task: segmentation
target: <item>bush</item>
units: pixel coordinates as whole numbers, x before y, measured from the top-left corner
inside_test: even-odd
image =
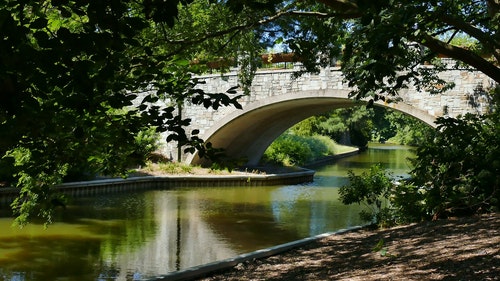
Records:
[[[424,194],[421,189],[406,181],[397,181],[391,173],[377,165],[372,165],[369,170],[364,172],[360,175],[355,175],[352,171],[348,171],[349,183],[340,188],[339,193],[341,202],[345,204],[363,204],[368,207],[368,211],[365,210],[360,212],[361,219],[378,225],[383,227],[412,222],[421,220],[425,218],[424,205]]]
[[[269,146],[264,155],[265,162],[269,162],[277,164],[282,164],[288,166],[301,165],[311,158],[312,152],[305,140],[307,138],[288,134],[284,134],[277,139]]]
[[[364,203],[371,207],[371,212],[362,214],[366,220],[375,219],[376,223],[381,224],[404,223],[426,219],[435,219],[452,216],[459,216],[485,212],[500,211],[500,122],[500,103],[497,99],[493,112],[483,116],[469,114],[455,118],[438,118],[437,123],[437,129],[432,137],[428,136],[427,140],[417,149],[410,181],[393,184],[388,173],[376,166],[359,176],[349,172],[350,183],[340,189],[341,201],[346,204],[359,203]],[[500,94],[500,88],[496,88],[497,94]],[[382,208],[384,202],[388,203]]]
[[[425,193],[424,189],[415,185],[409,181],[395,182],[389,195],[390,211],[390,217],[385,217],[386,221],[390,221],[394,224],[403,224],[425,220],[429,218],[428,214],[425,211]]]
[[[384,140],[390,143],[395,143],[405,145],[417,146],[427,141],[429,137],[434,133],[434,128],[423,122],[417,119],[393,110],[388,110],[381,113],[379,112],[380,118],[379,116],[375,137],[381,137],[377,140]]]
[[[135,149],[134,154],[138,156],[137,162],[132,164],[144,164],[145,160],[149,160],[153,155],[154,152],[158,150],[159,146],[159,139],[160,137],[155,128],[153,127],[140,131],[135,137]]]
[[[434,139],[428,141],[417,149],[417,157],[414,161],[413,180],[416,186],[420,186],[425,190],[426,212],[436,218],[449,216],[464,215],[481,212],[498,211],[500,207],[500,126],[498,122],[500,114],[497,112],[487,116],[468,115],[457,118],[440,118],[437,122],[437,133]]]
[[[369,171],[365,171],[360,175],[355,175],[351,169],[348,173],[349,183],[340,188],[339,193],[341,202],[345,204],[364,203],[369,209],[369,211],[362,211],[360,214],[361,219],[365,221],[371,221],[377,224],[381,222],[382,218],[381,216],[383,211],[387,212],[387,207],[382,205],[388,200],[392,184],[389,174],[378,165],[371,166]]]
[[[288,166],[299,165],[299,166],[328,155],[333,155],[334,153],[333,141],[329,138],[324,136],[301,136],[285,133],[276,139],[267,149],[264,154],[263,162],[283,165]]]

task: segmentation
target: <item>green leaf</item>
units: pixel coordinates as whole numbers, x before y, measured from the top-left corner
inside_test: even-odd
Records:
[[[176,64],[176,65],[186,67],[184,66],[189,66],[190,62],[189,60],[185,59],[178,59],[173,62]]]
[[[40,31],[38,31],[33,34],[33,35],[37,42],[40,47],[46,47],[46,48],[51,46],[49,37],[46,32]]]
[[[372,249],[373,252],[377,252],[381,250],[383,248],[384,244],[384,240],[382,237]]]
[[[37,18],[30,24],[30,28],[35,29],[42,29],[46,27],[47,27],[48,21],[46,18]]]
[[[58,8],[60,12],[62,17],[67,18],[71,18],[72,16],[72,12],[69,10],[61,6],[59,7]]]

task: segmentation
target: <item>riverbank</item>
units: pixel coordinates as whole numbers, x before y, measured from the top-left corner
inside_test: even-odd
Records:
[[[118,178],[108,178],[89,181],[71,182],[61,184],[54,187],[54,189],[61,193],[71,197],[94,196],[124,192],[130,192],[150,190],[160,190],[177,188],[241,186],[248,187],[284,185],[293,185],[312,182],[314,177],[314,170],[298,168],[292,170],[288,169],[277,173],[267,173],[263,170],[249,172],[245,171],[224,172],[212,173],[205,170],[205,172],[178,174],[152,173],[136,172],[126,179]],[[0,208],[8,208],[13,200],[18,196],[19,192],[18,188],[5,187],[0,189]]]
[[[92,196],[115,193],[156,189],[166,189],[188,187],[256,186],[291,185],[313,182],[315,171],[310,169],[298,167],[279,167],[275,166],[245,167],[231,171],[225,170],[217,170],[172,163],[166,163],[165,165],[174,167],[162,167],[163,164],[156,163],[144,168],[140,168],[129,174],[128,178],[117,178],[103,177],[94,180],[64,183],[55,187],[56,190],[71,197]],[[9,207],[11,203],[19,194],[18,188],[0,186],[0,209]],[[330,161],[350,156],[359,152],[353,148],[328,159]]]
[[[337,235],[333,235],[278,255],[242,263],[230,269],[212,274],[198,280],[208,281],[221,280],[364,280],[500,280],[500,213],[419,223],[387,229],[377,230],[364,229]]]

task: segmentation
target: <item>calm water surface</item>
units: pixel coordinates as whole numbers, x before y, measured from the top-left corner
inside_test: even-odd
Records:
[[[45,229],[41,225],[33,224],[21,229],[11,227],[12,218],[0,218],[0,280],[18,281],[33,280],[136,280],[235,256],[240,254],[322,233],[362,224],[358,217],[359,206],[344,206],[338,200],[338,188],[347,182],[347,170],[353,170],[358,173],[375,163],[380,163],[398,175],[405,175],[409,170],[407,158],[413,154],[406,146],[375,146],[362,154],[338,161],[334,164],[316,168],[315,183],[303,185],[264,187],[185,188],[176,190],[159,190],[100,197],[75,199],[67,209],[60,212],[57,222]]]

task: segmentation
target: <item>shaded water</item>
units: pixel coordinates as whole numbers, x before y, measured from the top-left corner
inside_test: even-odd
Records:
[[[346,183],[347,169],[359,172],[374,163],[380,163],[397,174],[405,174],[409,170],[406,158],[412,153],[405,147],[380,146],[360,154],[317,169],[314,183],[303,185],[263,187],[186,188],[174,190],[159,190],[90,198],[78,198],[64,211],[59,212],[58,221],[45,230],[40,225],[32,224],[23,229],[11,228],[12,219],[0,217],[0,280],[135,280],[231,257],[236,255],[318,234],[361,224],[358,214],[360,206],[344,206],[338,200],[338,188]]]

